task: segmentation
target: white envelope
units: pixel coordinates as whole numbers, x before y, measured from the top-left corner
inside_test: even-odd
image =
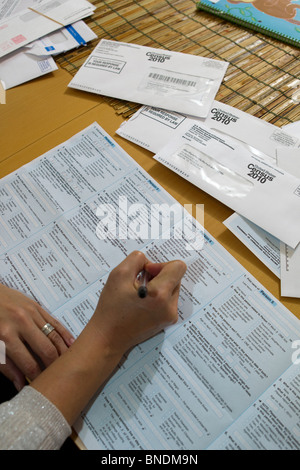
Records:
[[[0,21],[0,58],[24,46],[37,39],[65,26],[91,15],[95,8],[92,4],[86,0],[45,0],[19,12]],[[29,8],[34,8],[34,11]]]
[[[239,215],[235,213],[224,221],[224,225],[256,255],[278,278],[282,278],[281,285],[281,294],[284,296],[300,297],[300,244],[294,250],[271,235]],[[300,179],[300,149],[286,149],[282,147],[277,149],[277,165],[289,173]],[[290,125],[284,127],[286,131],[292,131]]]
[[[88,27],[84,21],[78,21],[46,36],[26,46],[25,45],[25,50],[29,53],[36,56],[55,55],[65,52],[85,44],[93,39],[97,38],[96,34]]]
[[[278,147],[277,152],[277,165],[282,168],[287,172],[291,174],[300,178],[300,150],[299,148],[295,149],[289,149],[289,151],[285,151],[284,149]]]
[[[162,149],[154,158],[175,172],[228,206],[277,238],[293,248],[300,242],[300,179],[292,175],[251,153],[232,139],[209,128],[194,120],[181,135],[177,136]]]
[[[227,62],[171,51],[151,48],[139,45],[106,40],[101,40],[94,50],[69,84],[70,87],[94,93],[167,109],[200,117],[206,116],[223,78],[228,66]]]
[[[293,249],[287,245],[281,242],[280,245],[281,274],[281,296],[288,297],[293,297],[300,298],[300,248]]]
[[[24,49],[22,47],[21,52],[17,51],[1,59],[0,60],[0,78],[5,84],[5,88],[9,89],[23,83],[49,73],[58,69],[57,65],[51,56],[37,57],[24,53]]]
[[[281,288],[281,295],[289,297],[300,297],[300,244],[294,249],[281,242],[280,244]],[[286,171],[300,178],[300,149],[294,149],[287,152],[283,152],[282,149],[277,149],[277,159],[278,165]]]
[[[52,72],[58,68],[51,56],[69,50],[97,37],[93,32],[83,21],[80,21],[54,32],[40,40],[38,40],[0,59],[0,78],[5,82],[6,90],[48,73]]]
[[[270,157],[275,163],[277,147],[281,147],[285,149],[296,148],[300,147],[300,139],[294,136],[287,128],[284,130],[242,111],[214,100],[208,115],[205,119],[199,118],[199,122],[211,128],[230,136],[247,145],[249,150],[261,157],[265,158]],[[143,106],[140,110],[133,115],[127,122],[123,123],[117,131],[117,134],[155,153],[157,153],[177,132],[181,133],[181,128],[185,125],[185,121],[191,118],[180,114],[151,107]]]
[[[292,123],[290,123],[284,126],[282,126],[282,130],[283,129],[287,132],[292,134],[298,137],[300,136],[300,120],[299,120]]]
[[[42,2],[44,0],[0,0],[0,20],[5,19],[3,18],[8,18],[29,7],[33,7],[38,4]]]
[[[236,213],[234,213],[223,222],[226,227],[246,246],[250,249],[253,254],[263,263],[279,278],[281,277],[280,272],[280,246],[281,242],[275,237],[243,217],[242,217]]]

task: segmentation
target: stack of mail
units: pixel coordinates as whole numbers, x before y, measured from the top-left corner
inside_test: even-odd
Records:
[[[206,118],[197,119],[184,115],[152,107],[144,106],[116,131],[119,135],[144,147],[154,153],[155,159],[219,200],[235,211],[224,223],[281,280],[281,296],[300,297],[300,141],[300,124],[296,129],[294,124],[282,129],[230,106],[214,101]]]
[[[293,152],[300,160],[300,139],[288,130],[284,130],[232,107],[213,101],[228,67],[227,62],[127,43],[102,39],[69,84],[72,88],[143,104],[142,108],[118,130],[118,134],[152,151],[155,159],[234,210],[235,214],[224,223],[282,280],[282,295],[300,296],[300,280],[295,288],[291,288],[292,283],[286,284],[287,272],[291,267],[300,239],[300,175],[295,169],[287,168],[282,161],[287,162],[285,156]]]
[[[86,0],[23,0],[0,0],[0,78],[8,89],[57,69],[53,56],[84,44],[97,37],[92,31],[82,20],[93,13],[95,7]]]

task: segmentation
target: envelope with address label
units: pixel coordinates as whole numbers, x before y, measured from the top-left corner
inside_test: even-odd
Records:
[[[231,138],[215,131],[194,120],[187,125],[181,134],[176,136],[154,156],[155,159],[251,221],[294,249],[300,241],[300,179],[286,172],[270,161],[266,161],[251,152]]]

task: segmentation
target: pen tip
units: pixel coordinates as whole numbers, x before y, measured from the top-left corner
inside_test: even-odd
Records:
[[[144,286],[140,286],[138,290],[138,296],[141,298],[145,298],[147,295],[147,288]]]

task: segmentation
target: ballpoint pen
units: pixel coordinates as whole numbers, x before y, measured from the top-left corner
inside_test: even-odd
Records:
[[[141,298],[145,298],[146,297],[148,292],[147,287],[148,279],[148,275],[147,271],[143,270],[139,272],[139,273],[137,276],[137,280],[140,285],[137,292],[139,297]]]

